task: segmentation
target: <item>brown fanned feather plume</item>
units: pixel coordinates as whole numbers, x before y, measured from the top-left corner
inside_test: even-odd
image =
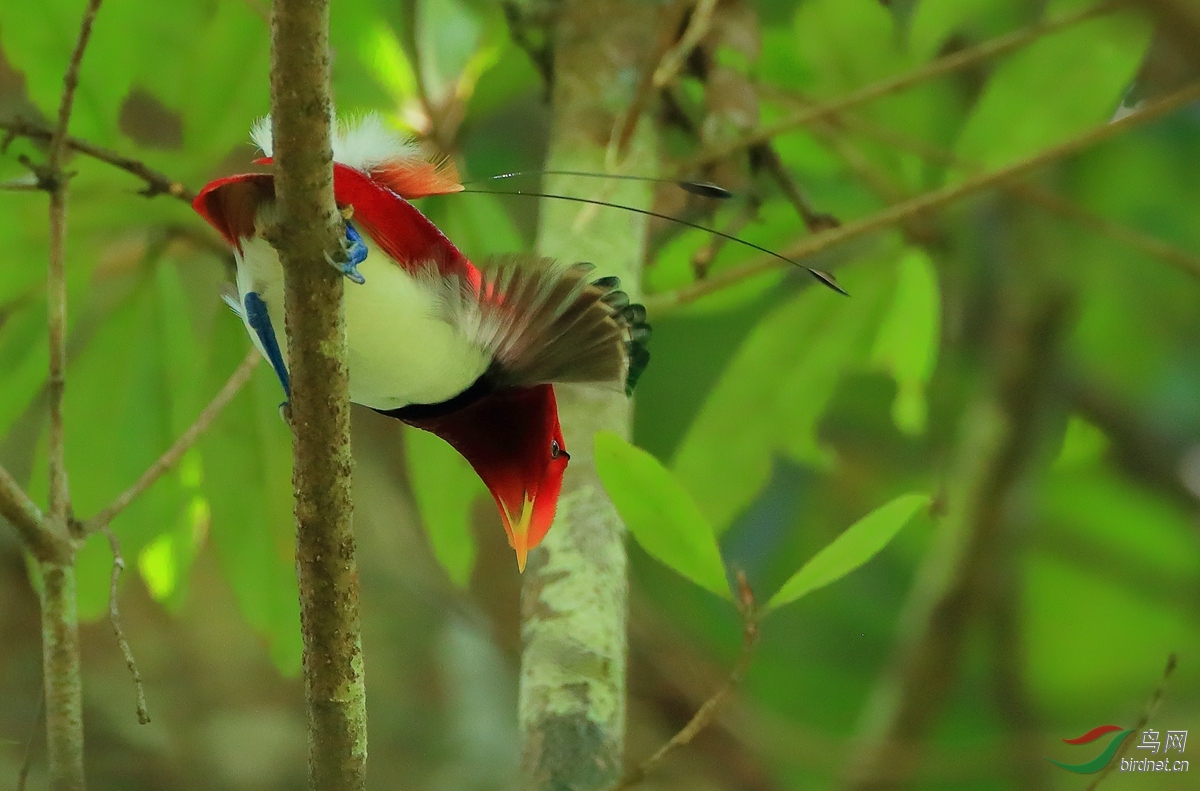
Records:
[[[548,259],[531,256],[507,256],[494,259],[481,267],[482,281],[478,288],[461,281],[449,304],[453,320],[495,357],[488,375],[496,387],[522,387],[545,383],[612,383],[631,391],[650,357],[646,347],[650,332],[643,306],[632,304],[614,276],[588,281],[595,266],[585,262],[563,267]]]

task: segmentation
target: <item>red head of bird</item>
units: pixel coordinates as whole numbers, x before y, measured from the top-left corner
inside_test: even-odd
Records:
[[[485,395],[469,396],[467,405],[439,414],[410,408],[406,422],[434,433],[446,440],[471,464],[489,489],[499,509],[511,547],[515,550],[519,569],[524,570],[528,551],[539,544],[551,526],[569,457],[561,432],[553,387],[544,384],[525,388],[509,388]]]

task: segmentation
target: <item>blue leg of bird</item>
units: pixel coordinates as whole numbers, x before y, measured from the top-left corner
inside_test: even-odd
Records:
[[[286,407],[290,400],[290,380],[270,318],[266,304],[257,292],[248,292],[243,301],[247,322],[258,338],[274,371],[279,379],[287,399],[282,406]]]
[[[344,260],[340,261],[327,257],[329,263],[351,281],[360,285],[365,283],[365,278],[358,272],[357,266],[367,259],[368,249],[360,234],[349,221],[345,221],[345,238],[342,244]]]

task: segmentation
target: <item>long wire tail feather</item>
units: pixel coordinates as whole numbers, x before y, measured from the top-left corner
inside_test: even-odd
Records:
[[[755,250],[805,270],[820,282],[843,296],[850,296],[840,285],[832,274],[812,268],[769,249],[731,234],[680,218],[646,209],[616,204],[600,200],[561,194],[519,190],[486,190],[464,189],[464,193],[474,193],[508,195],[555,199],[625,210],[651,217],[661,219],[706,232],[735,243]]]

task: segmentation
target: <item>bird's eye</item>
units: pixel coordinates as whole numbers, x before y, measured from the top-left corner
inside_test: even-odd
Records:
[[[561,447],[557,440],[552,440],[550,451],[552,460],[558,459],[560,456],[564,456],[569,460],[569,456]]]

